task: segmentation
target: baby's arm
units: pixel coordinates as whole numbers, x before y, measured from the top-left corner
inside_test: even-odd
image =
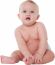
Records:
[[[47,41],[47,33],[45,27],[42,23],[38,23],[38,30],[40,41],[39,48],[37,52],[39,54],[42,56],[43,56],[48,46]]]
[[[24,56],[23,62],[24,60],[25,64],[29,64],[33,62],[33,58],[34,59],[32,55],[29,51],[25,41],[23,38],[22,34],[21,33],[18,29],[16,29],[15,34],[18,45],[21,52]]]
[[[24,40],[22,35],[19,29],[16,29],[15,34],[18,45],[20,50],[25,57],[29,57],[31,54],[28,49],[26,45],[26,44],[25,40]]]

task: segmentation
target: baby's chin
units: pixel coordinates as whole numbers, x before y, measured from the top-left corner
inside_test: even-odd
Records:
[[[25,26],[31,26],[35,24],[36,22],[32,23],[24,23]]]

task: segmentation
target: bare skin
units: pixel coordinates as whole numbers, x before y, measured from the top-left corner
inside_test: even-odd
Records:
[[[38,51],[39,48],[39,45],[40,45],[40,41],[38,36],[37,25],[38,25],[38,23],[35,23],[34,26],[31,27],[28,27],[28,28],[23,25],[23,26],[19,27],[19,28],[18,27],[16,31],[18,31],[19,30],[22,33],[22,36],[23,36],[23,41],[22,42],[24,41],[24,42],[27,42],[24,44],[28,47],[26,47],[28,51],[28,53],[29,55],[26,54],[26,56],[25,57],[23,53],[27,53],[24,50],[22,50],[23,52],[22,54],[21,51],[16,51],[12,53],[11,57],[2,56],[3,60],[2,60],[2,63],[12,63],[12,64],[18,62],[19,60],[23,60],[26,64],[31,64],[31,63],[38,63],[38,64],[43,64],[52,61],[54,57],[54,55],[53,52],[47,49],[44,55],[43,55],[43,57],[41,58],[42,61],[40,61],[38,60],[38,61],[34,61],[34,58],[32,58],[32,56],[35,57],[35,58],[38,57],[39,54],[38,55],[36,55],[37,53],[36,51]],[[23,49],[23,43],[21,47]],[[27,57],[30,57],[31,56],[31,58],[29,58],[27,59]],[[18,35],[18,33],[16,32],[16,35]],[[21,40],[21,38],[19,38]],[[32,31],[32,34],[31,34]],[[25,46],[24,49],[25,49]],[[28,61],[25,60],[28,60]],[[44,51],[43,49],[42,49]],[[39,56],[39,57],[41,57]],[[46,59],[48,59],[46,60]],[[7,62],[7,61],[9,61]],[[20,34],[19,34],[20,35]],[[46,40],[47,41],[47,40]],[[21,42],[20,43],[21,43]],[[19,44],[18,44],[19,45]],[[41,51],[40,51],[41,52]],[[28,62],[29,61],[29,62]]]
[[[46,30],[44,24],[41,23],[36,21],[37,19],[38,21],[39,15],[38,10],[38,6],[35,4],[28,2],[24,2],[20,7],[20,11],[18,15],[20,19],[21,19],[23,24],[15,30],[15,35],[17,42],[18,45],[20,50],[14,51],[11,55],[10,57],[5,56],[1,56],[1,62],[4,63],[9,64],[7,63],[11,64],[16,63],[21,60],[23,60],[24,61],[26,65],[29,65],[33,63],[38,64],[42,64],[47,63],[53,60],[54,58],[54,53],[50,50],[48,48],[48,42]]]

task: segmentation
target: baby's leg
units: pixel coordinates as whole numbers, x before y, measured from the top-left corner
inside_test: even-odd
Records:
[[[48,49],[43,57],[42,62],[36,63],[37,64],[44,64],[50,62],[54,59],[54,53],[51,51],[49,50]]]
[[[20,60],[22,60],[24,56],[23,56],[21,52],[17,50],[18,51],[14,51],[11,55],[10,57],[5,56],[1,56],[1,63],[6,64],[12,64],[16,63]]]

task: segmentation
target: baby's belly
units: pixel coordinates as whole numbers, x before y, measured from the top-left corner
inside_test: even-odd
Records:
[[[32,39],[28,41],[27,46],[30,52],[33,54],[36,52],[39,46],[39,40],[35,39],[35,40]]]

